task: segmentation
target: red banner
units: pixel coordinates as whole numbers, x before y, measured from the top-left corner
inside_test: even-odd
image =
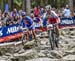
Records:
[[[22,36],[23,33],[21,33],[23,32],[12,35],[1,38],[0,39],[0,44],[2,42],[6,42],[12,40],[12,39],[16,39]]]

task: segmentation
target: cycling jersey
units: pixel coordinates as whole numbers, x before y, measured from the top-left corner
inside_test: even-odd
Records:
[[[34,27],[35,28],[40,28],[38,27],[42,26],[42,19],[37,17],[34,19],[34,25],[33,23]]]
[[[25,22],[27,26],[28,27],[32,26],[33,22],[33,20],[28,16],[25,17]]]
[[[21,19],[21,23],[22,27],[25,27],[29,29],[32,27],[33,23],[32,19],[28,16],[24,17],[26,18]]]
[[[59,23],[60,21],[60,20],[57,14],[53,11],[51,11],[49,16],[48,17],[48,23],[52,24],[55,23]]]
[[[34,22],[38,23],[42,20],[40,18],[36,17],[34,18]]]
[[[57,21],[59,20],[55,18],[48,18],[48,23],[50,24],[59,23]]]

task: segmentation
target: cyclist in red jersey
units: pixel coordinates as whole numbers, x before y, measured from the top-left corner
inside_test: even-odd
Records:
[[[47,8],[46,8],[48,21],[49,24],[58,23],[60,22],[60,18],[59,17],[55,12],[55,11],[52,10],[50,5],[49,4]]]
[[[48,31],[49,39],[51,46],[52,51],[53,50],[55,46],[56,47],[59,48],[58,44],[59,42],[59,30],[58,25],[60,21],[58,16],[55,12],[55,11],[52,10],[50,5],[48,5],[47,7],[46,5],[46,10],[47,10],[46,14],[48,22],[47,20],[47,28],[49,28]],[[51,28],[53,29],[50,29]]]
[[[57,26],[57,31],[56,29],[58,36],[59,34],[58,24],[60,23],[60,19],[59,16],[55,13],[56,12],[52,10],[50,5],[48,5],[46,9],[47,13],[47,16],[48,20],[47,24],[57,24],[56,28]]]

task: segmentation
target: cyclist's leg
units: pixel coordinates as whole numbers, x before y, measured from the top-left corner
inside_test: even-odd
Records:
[[[35,40],[36,36],[35,30],[32,30],[32,35]]]
[[[32,26],[27,29],[29,29],[29,33],[28,31],[30,37],[35,38],[35,34],[33,26]]]
[[[27,35],[26,40],[29,41],[29,32],[28,30],[26,37]]]
[[[32,39],[32,31],[33,30],[29,29],[29,41],[33,40]]]
[[[58,38],[60,34],[59,33],[59,27],[60,19],[58,19],[60,18],[56,19],[56,32]]]
[[[55,41],[55,46],[58,48],[59,36],[59,30],[58,25],[55,25],[55,30],[54,28],[55,35],[54,33]]]
[[[24,33],[24,40],[27,41],[29,40],[28,33],[28,31]]]
[[[27,29],[25,33],[24,32],[25,36],[25,40],[28,41],[29,41],[29,31],[28,27],[25,28]]]
[[[59,33],[59,29],[57,24],[56,29],[56,33],[58,38],[60,34]]]
[[[32,38],[35,39],[36,38],[35,27],[36,26],[32,26],[32,30],[31,28],[32,32]]]

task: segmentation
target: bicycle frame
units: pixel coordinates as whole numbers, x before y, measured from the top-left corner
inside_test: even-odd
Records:
[[[52,51],[54,49],[54,45],[56,47],[58,47],[58,44],[57,39],[58,41],[56,29],[57,25],[56,27],[57,24],[51,24],[47,26],[48,32],[49,40],[51,47]]]

